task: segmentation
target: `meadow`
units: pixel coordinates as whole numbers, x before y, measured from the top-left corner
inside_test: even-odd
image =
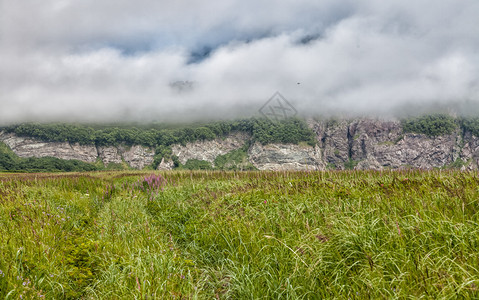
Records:
[[[399,171],[247,172],[203,171],[54,173],[32,174],[0,174],[0,298],[11,299],[372,299],[479,299],[479,174],[447,170],[421,171]]]

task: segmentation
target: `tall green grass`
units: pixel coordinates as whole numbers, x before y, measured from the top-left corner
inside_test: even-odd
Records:
[[[320,299],[415,298],[438,299],[460,298],[471,299],[479,297],[479,232],[478,221],[479,179],[475,173],[439,170],[430,172],[416,171],[380,172],[368,171],[294,172],[251,172],[181,171],[150,175],[142,172],[119,172],[55,175],[46,174],[0,175],[0,297],[10,299],[26,298],[67,299],[159,299],[163,298],[186,299]]]

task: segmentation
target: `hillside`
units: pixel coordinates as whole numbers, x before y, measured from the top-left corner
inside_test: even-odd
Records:
[[[325,119],[309,120],[291,119],[277,124],[267,120],[255,119],[180,126],[153,125],[147,126],[98,126],[63,124],[23,124],[0,128],[0,140],[5,145],[0,148],[0,169],[11,171],[53,171],[124,169],[182,169],[265,170],[385,169],[414,168],[426,169],[447,168],[478,169],[479,152],[479,122],[477,118],[455,118],[445,115],[430,115],[411,119],[398,120],[360,119]],[[55,158],[67,161],[74,161],[77,168],[63,167],[56,161],[56,168],[49,167],[46,158]],[[30,167],[22,163],[23,159],[44,159]]]

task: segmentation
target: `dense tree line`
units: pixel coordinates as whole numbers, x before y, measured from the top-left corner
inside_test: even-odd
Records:
[[[453,133],[458,126],[456,120],[452,117],[448,115],[444,114],[432,114],[418,117],[405,119],[401,121],[404,132],[410,132],[415,133],[424,134],[428,136],[436,136],[445,135]]]
[[[307,125],[303,119],[292,118],[279,122],[272,122],[266,119],[253,119],[251,128],[252,142],[257,141],[263,144],[274,143],[282,143],[297,144],[301,142],[304,142],[313,146],[316,144],[316,137],[314,133]]]
[[[461,126],[464,131],[465,132],[469,132],[478,137],[479,137],[479,118],[477,117],[463,117],[465,118],[461,118],[460,121]]]
[[[4,127],[3,130],[14,133],[20,136],[26,136],[36,138],[44,141],[102,145],[116,145],[123,143],[131,145],[138,144],[151,147],[166,146],[174,144],[183,144],[200,140],[210,140],[222,137],[237,131],[249,133],[254,140],[264,144],[277,142],[286,143],[297,143],[301,142],[314,143],[314,134],[307,126],[303,120],[297,119],[291,119],[276,123],[263,119],[243,119],[245,120],[214,122],[196,126],[187,126],[180,128],[170,128],[123,126],[92,126],[77,124],[49,124],[29,123]]]

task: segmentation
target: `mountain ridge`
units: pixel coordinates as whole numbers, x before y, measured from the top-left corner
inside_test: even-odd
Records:
[[[266,170],[281,170],[372,169],[377,170],[411,168],[425,169],[457,167],[468,170],[478,170],[479,142],[472,121],[464,125],[450,116],[438,115],[406,120],[384,120],[368,118],[315,120],[311,119],[303,121],[314,136],[313,144],[307,134],[301,131],[302,138],[295,139],[295,133],[302,125],[275,128],[286,132],[278,134],[286,139],[295,140],[297,143],[269,142],[267,138],[275,127],[260,127],[254,132],[234,130],[225,130],[225,135],[213,138],[206,138],[163,145],[157,147],[124,143],[108,145],[83,145],[78,142],[59,141],[53,142],[25,136],[20,136],[13,132],[0,131],[0,138],[15,154],[22,158],[37,157],[54,157],[62,159],[72,159],[90,163],[101,162],[105,168],[110,164],[138,169],[150,168],[166,170],[176,168],[228,169],[235,170],[251,169]],[[205,137],[208,132],[203,130]]]

